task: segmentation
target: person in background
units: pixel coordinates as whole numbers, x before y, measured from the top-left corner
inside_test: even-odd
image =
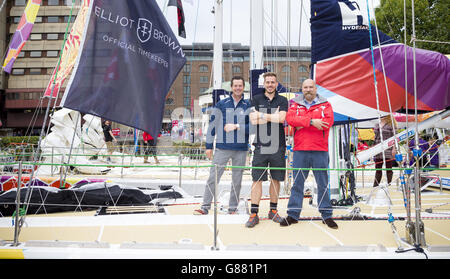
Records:
[[[376,171],[374,180],[373,187],[377,187],[380,183],[382,178],[382,168],[384,163],[387,170],[386,173],[388,186],[392,181],[393,175],[393,171],[390,169],[393,167],[395,159],[396,149],[395,145],[384,151],[384,161],[383,158],[383,152],[381,152],[374,157]],[[381,134],[384,141],[394,136],[397,126],[396,121],[392,118],[390,114],[381,118],[380,123],[375,124],[374,129],[375,136],[374,139],[374,145],[381,143]],[[395,123],[393,128],[392,123]],[[379,133],[381,129],[382,134]]]
[[[109,120],[105,120],[103,127],[104,138],[107,148],[107,155],[108,153],[107,161],[110,162],[111,160],[111,156],[114,150],[114,143],[112,143],[117,141],[112,132],[111,123]]]
[[[154,158],[156,164],[158,164],[160,163],[157,157],[156,147],[157,143],[157,138],[156,140],[148,133],[144,131],[143,133],[144,149],[144,163],[148,163],[148,155],[150,155],[151,153]],[[159,137],[162,135],[160,134],[157,136]]]
[[[439,146],[442,141],[436,138],[432,137],[431,136],[428,142],[428,143],[430,147],[428,154],[429,156],[429,167],[432,168],[438,168],[440,167],[439,158]]]
[[[429,143],[422,137],[424,136],[419,135],[419,142],[418,146],[421,150],[422,151],[422,155],[420,156],[418,161],[419,163],[418,167],[421,168],[428,166],[428,162],[427,153],[429,150]],[[416,159],[414,158],[413,151],[415,147],[415,138],[413,138],[413,139],[409,141],[410,156],[410,166],[414,166],[416,162]]]

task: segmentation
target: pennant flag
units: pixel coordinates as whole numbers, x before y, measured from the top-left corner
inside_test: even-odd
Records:
[[[29,37],[31,33],[37,15],[41,4],[42,0],[29,0],[20,21],[16,30],[13,36],[5,59],[3,65],[3,70],[8,73],[11,73],[13,65],[19,54]]]
[[[83,0],[82,4],[72,28],[64,46],[63,52],[61,56],[59,64],[54,70],[51,78],[45,91],[44,96],[56,98],[60,90],[61,85],[63,84],[65,80],[72,70],[79,52],[82,36],[85,28],[86,20],[88,16],[90,0]]]
[[[177,7],[178,28],[178,35],[181,37],[186,38],[185,23],[184,11],[183,10],[182,1],[180,0],[169,0],[168,5],[169,6],[173,6]]]
[[[61,106],[96,116],[129,126],[150,133],[154,138],[158,136],[161,126],[166,95],[174,81],[186,62],[185,54],[156,2],[152,0],[113,0],[107,1],[91,0],[91,4],[89,16],[81,46],[81,51],[61,102]]]

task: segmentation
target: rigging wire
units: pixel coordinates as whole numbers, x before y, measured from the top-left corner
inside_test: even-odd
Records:
[[[7,0],[3,0],[3,1],[0,7],[0,13],[2,11],[5,5],[6,1]]]
[[[72,0],[72,6],[70,11],[69,18],[66,28],[64,39],[61,49],[60,54],[56,68],[55,77],[53,81],[52,95],[48,101],[48,109],[52,99],[54,86],[56,81],[56,78],[58,74],[58,70],[66,42],[70,24],[71,24],[71,19],[73,12],[75,4],[75,0]],[[26,192],[24,201],[25,207],[25,214],[19,219],[18,226],[18,233],[20,234],[21,229],[25,221],[26,216],[28,208],[27,204],[31,201],[32,193],[32,187],[33,177],[35,173],[34,166],[30,178],[30,187],[28,187]],[[42,138],[45,127],[46,120],[47,116],[47,111],[44,118],[44,122],[42,127],[37,148],[33,154],[33,159],[34,163],[35,163],[42,158],[42,153],[39,152],[41,145]],[[39,154],[39,158],[36,158],[36,155]],[[56,105],[57,96],[55,99],[55,103]],[[51,127],[48,125],[48,129]],[[59,96],[59,91],[58,94]]]

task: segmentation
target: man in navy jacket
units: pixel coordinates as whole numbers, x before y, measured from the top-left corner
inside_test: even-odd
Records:
[[[233,166],[245,166],[248,149],[249,127],[249,117],[250,101],[244,100],[243,91],[244,93],[245,82],[242,77],[233,77],[231,81],[231,86],[232,92],[231,96],[220,101],[216,105],[211,114],[206,140],[206,155],[208,159],[212,160],[213,164],[217,166],[217,183],[218,183],[230,158]],[[194,211],[194,215],[203,215],[208,214],[215,193],[216,171],[216,167],[211,167],[210,171],[210,175],[207,181],[203,198],[203,202],[201,208]],[[232,214],[236,211],[239,201],[243,171],[243,168],[232,168],[232,180],[229,204],[229,213]],[[213,152],[214,142],[216,139],[215,152]]]

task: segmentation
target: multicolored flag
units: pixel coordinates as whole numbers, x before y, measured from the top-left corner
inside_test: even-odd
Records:
[[[61,86],[65,80],[72,70],[79,52],[80,45],[86,22],[89,10],[90,0],[83,0],[82,4],[72,28],[64,46],[63,52],[59,63],[55,68],[53,72],[52,76],[46,89],[44,95],[46,97],[50,97],[56,98],[59,92]]]
[[[38,12],[41,4],[42,0],[29,0],[20,21],[11,41],[5,60],[3,64],[3,70],[8,73],[11,73],[13,65],[19,54],[29,37],[31,33]]]
[[[169,6],[173,6],[177,7],[178,28],[178,35],[181,37],[186,38],[185,24],[185,20],[182,2],[181,0],[169,0],[168,5]]]
[[[186,62],[185,55],[182,48],[155,0],[110,0],[106,1],[96,0],[91,0],[91,9],[80,49],[80,53],[61,102],[61,106],[74,110],[93,115],[145,131],[156,138],[160,132],[163,116],[165,100],[171,86]]]

